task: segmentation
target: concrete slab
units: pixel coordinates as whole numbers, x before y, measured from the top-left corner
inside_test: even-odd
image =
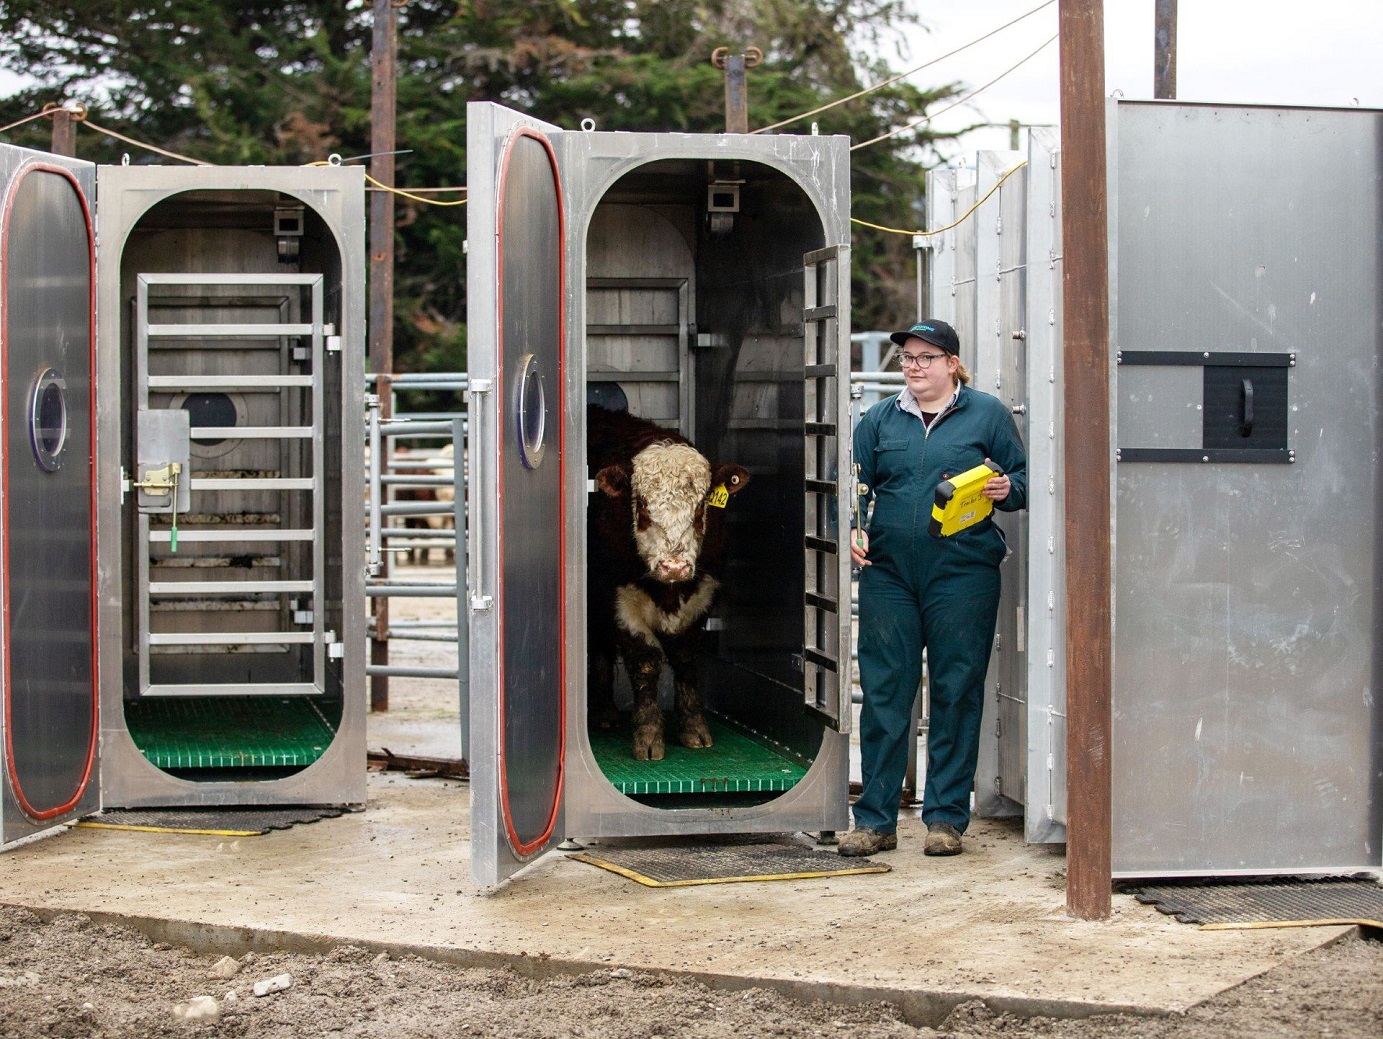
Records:
[[[1182,1010],[1295,955],[1336,939],[1347,927],[1208,932],[1180,924],[1127,896],[1116,896],[1113,919],[1100,923],[1075,922],[1064,913],[1063,856],[1025,844],[1016,825],[981,821],[972,829],[964,855],[946,860],[922,857],[922,825],[912,812],[902,822],[898,851],[878,857],[895,867],[888,874],[655,889],[553,853],[493,894],[478,893],[469,884],[468,789],[464,783],[372,775],[365,811],[241,839],[77,828],[6,853],[0,873],[0,901],[44,911],[77,911],[132,924],[198,948],[320,948],[342,942],[390,948],[468,964],[510,963],[536,973],[624,966],[693,975],[717,986],[767,986],[800,996],[848,1001],[889,999],[915,1024],[936,1024],[959,1001],[981,997],[997,1009],[1064,1016],[1119,1010],[1159,1014]]]
[[[1071,920],[1064,911],[1064,858],[1059,849],[1024,844],[1018,824],[976,820],[961,857],[936,859],[920,854],[925,831],[915,811],[902,814],[899,850],[876,857],[894,867],[889,874],[654,889],[554,852],[493,894],[475,892],[469,880],[469,791],[465,783],[372,774],[365,811],[243,839],[75,828],[0,855],[0,901],[46,913],[72,911],[135,925],[153,937],[209,952],[253,949],[322,950],[345,942],[482,967],[503,964],[536,975],[624,966],[693,976],[717,988],[769,987],[799,997],[854,1002],[888,999],[914,1024],[936,1026],[957,1003],[980,997],[997,1010],[1068,1017],[1120,1010],[1155,1014],[1179,1011],[1350,931],[1341,927],[1208,932],[1182,925],[1127,896],[1115,896],[1113,918],[1097,924]],[[389,712],[368,718],[369,747],[425,757],[461,756],[456,683],[409,680],[392,683]],[[398,642],[391,656],[400,664],[455,665],[454,645]],[[399,616],[455,618],[453,600],[394,600]]]

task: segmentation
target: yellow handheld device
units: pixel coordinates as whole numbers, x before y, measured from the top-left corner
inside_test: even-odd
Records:
[[[936,489],[929,530],[935,537],[948,537],[981,521],[991,514],[994,503],[981,493],[988,480],[1003,473],[991,463],[987,462],[940,483]]]

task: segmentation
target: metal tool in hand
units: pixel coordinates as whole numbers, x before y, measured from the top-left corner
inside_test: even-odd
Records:
[[[852,472],[855,482],[855,489],[853,497],[853,512],[852,529],[854,530],[856,547],[864,549],[863,536],[863,527],[866,508],[864,501],[869,493],[869,487],[859,480],[861,467],[859,463],[855,461],[852,465]]]

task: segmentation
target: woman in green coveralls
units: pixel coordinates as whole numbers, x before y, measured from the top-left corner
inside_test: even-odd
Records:
[[[957,855],[970,817],[970,798],[977,762],[984,682],[997,619],[1001,563],[1008,552],[1002,534],[990,518],[943,539],[928,533],[937,484],[991,460],[1003,474],[990,479],[982,492],[1000,509],[1013,512],[1026,506],[1026,455],[1009,409],[997,398],[971,388],[953,327],[931,318],[890,336],[897,345],[907,389],[870,407],[855,431],[854,459],[874,509],[866,531],[851,531],[851,558],[862,567],[859,590],[859,674],[864,697],[860,728],[863,790],[853,809],[855,828],[840,839],[839,853],[851,857],[896,849],[897,816],[907,761],[912,707],[921,676],[923,648],[927,650],[930,704],[923,817],[928,829],[924,854]]]

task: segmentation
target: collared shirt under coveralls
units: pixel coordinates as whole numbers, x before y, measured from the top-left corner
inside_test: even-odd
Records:
[[[928,532],[937,484],[991,459],[1011,481],[1010,494],[996,507],[1007,512],[1023,509],[1027,500],[1026,454],[1008,407],[995,397],[962,385],[953,401],[929,426],[899,403],[901,395],[886,398],[866,411],[855,432],[854,457],[873,502],[867,558],[859,583],[859,674],[864,696],[860,727],[863,791],[853,808],[855,826],[894,833],[907,761],[911,712],[921,675],[923,648],[927,650],[930,705],[923,817],[925,823],[948,822],[964,833],[970,818],[970,795],[977,763],[984,684],[996,624],[1000,590],[999,568],[1008,550],[992,518],[942,540]]]

